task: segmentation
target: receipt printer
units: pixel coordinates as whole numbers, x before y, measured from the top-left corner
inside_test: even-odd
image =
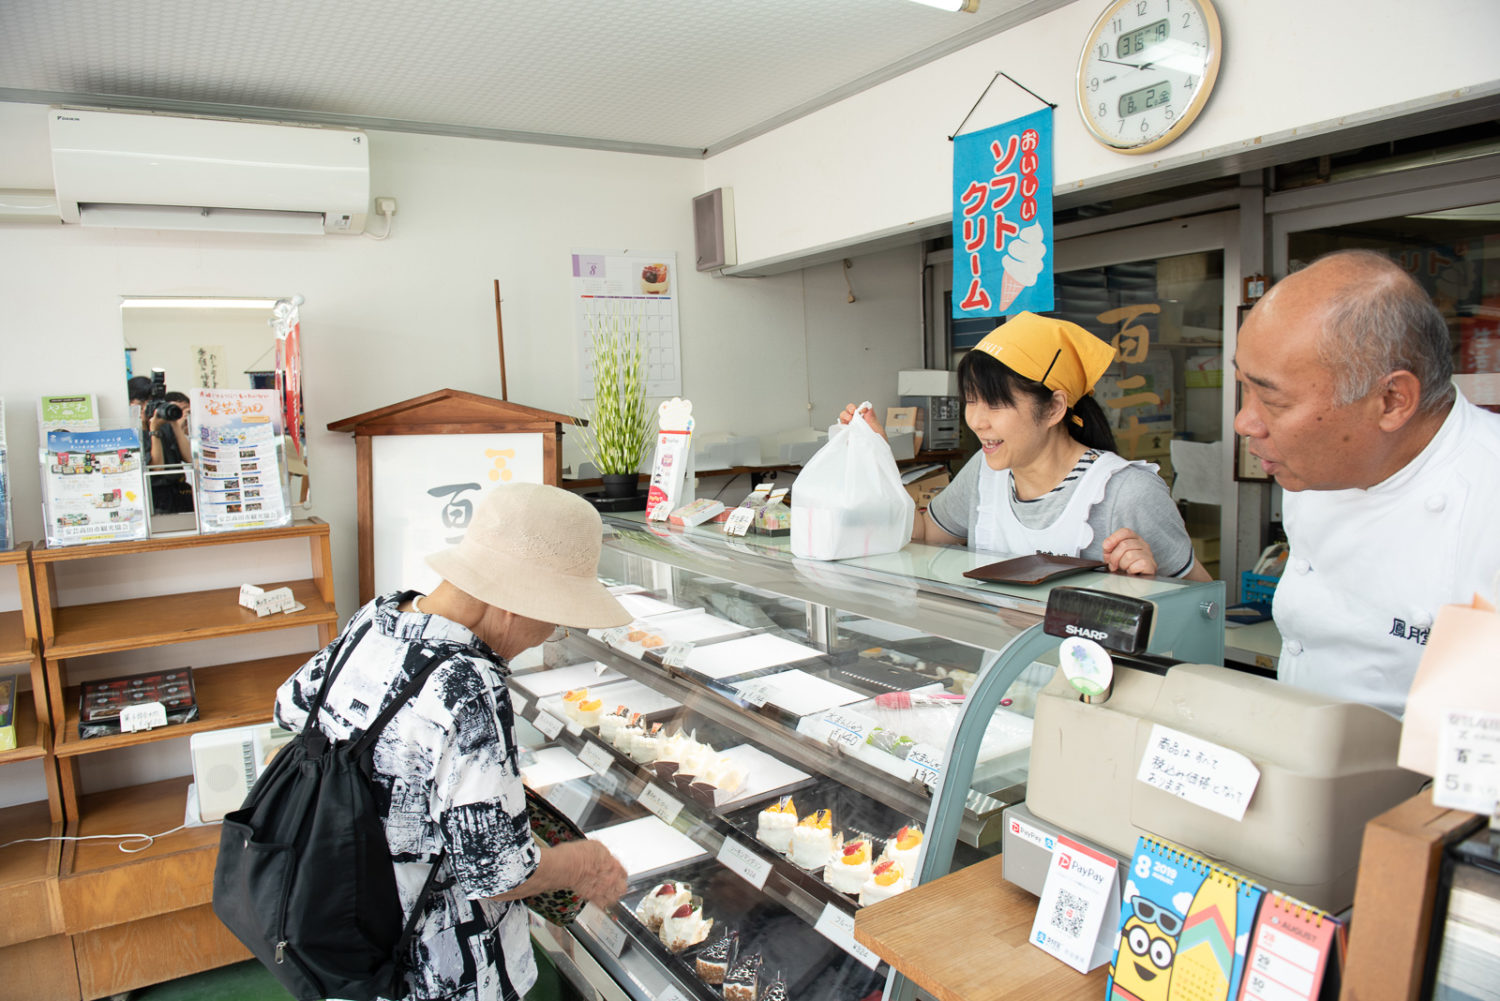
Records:
[[[1051,828],[1102,845],[1123,859],[1132,857],[1138,836],[1147,835],[1179,844],[1263,884],[1335,913],[1351,906],[1365,822],[1416,793],[1426,779],[1396,766],[1401,723],[1383,712],[1222,667],[1180,663],[1162,671],[1116,663],[1111,697],[1102,702],[1085,703],[1059,670],[1037,699],[1026,803],[1028,810]],[[1246,756],[1260,773],[1239,820],[1138,779],[1144,757],[1153,754],[1153,732],[1159,740],[1176,740],[1179,733]]]

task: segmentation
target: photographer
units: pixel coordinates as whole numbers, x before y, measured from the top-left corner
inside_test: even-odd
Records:
[[[192,461],[189,437],[189,399],[183,392],[165,392],[163,375],[158,369],[153,375],[151,395],[141,409],[146,422],[148,450],[147,463],[152,467],[172,466]],[[193,510],[192,491],[185,476],[178,474],[148,477],[154,514],[177,514]]]

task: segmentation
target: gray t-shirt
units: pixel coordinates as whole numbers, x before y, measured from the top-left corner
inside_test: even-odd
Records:
[[[1130,528],[1139,534],[1150,546],[1161,576],[1183,576],[1193,567],[1193,548],[1180,514],[1164,480],[1148,468],[1133,465],[1120,470],[1108,479],[1103,499],[1090,509],[1087,520],[1094,533],[1093,541],[1080,553],[1084,558],[1102,559],[1102,542],[1119,528]],[[940,529],[957,538],[969,538],[978,515],[980,470],[985,458],[980,451],[965,464],[950,485],[933,498],[927,510]],[[1012,491],[1011,508],[1019,521],[1030,528],[1046,528],[1061,514],[1083,474],[1097,453],[1089,452],[1057,488],[1042,498],[1021,502]]]

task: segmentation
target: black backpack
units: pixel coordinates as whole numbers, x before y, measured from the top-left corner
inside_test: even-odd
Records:
[[[354,740],[331,742],[316,723],[326,695],[344,663],[337,640],[330,652],[328,672],[312,704],[305,727],[276,756],[253,787],[241,809],[225,816],[214,877],[213,912],[298,1001],[333,997],[354,1001],[405,996],[404,959],[430,893],[452,884],[436,880],[444,855],[434,863],[408,920],[403,924],[393,865],[371,782],[373,747],[382,729],[453,650],[434,653],[364,733]]]

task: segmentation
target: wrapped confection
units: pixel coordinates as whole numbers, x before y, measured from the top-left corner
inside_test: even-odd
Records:
[[[857,893],[871,875],[873,846],[868,838],[859,838],[845,843],[837,856],[829,862],[825,870],[824,879],[836,889],[846,893]]]
[[[915,745],[915,741],[908,736],[900,735],[890,729],[879,727],[875,727],[866,738],[866,743],[876,747],[900,758],[905,759]]]
[[[562,710],[569,719],[578,720],[578,712],[580,704],[588,699],[588,688],[584,688],[566,691],[562,700]]]
[[[707,985],[722,985],[733,957],[739,936],[736,930],[725,930],[719,938],[699,952],[696,958],[696,973]]]
[[[627,707],[619,704],[614,711],[601,719],[599,726],[599,737],[613,746],[620,730],[626,726],[630,713]]]
[[[896,895],[910,888],[910,881],[898,864],[890,860],[885,860],[878,863],[873,867],[871,877],[861,887],[859,893],[859,906],[872,904]]]
[[[831,810],[822,809],[802,819],[792,833],[789,857],[796,864],[806,869],[816,869],[824,867],[830,860],[835,848]]]
[[[690,901],[681,904],[664,918],[661,925],[659,936],[664,945],[672,952],[679,952],[706,939],[714,922],[703,917],[701,898],[694,896]]]
[[[671,736],[660,741],[658,753],[653,765],[657,775],[663,782],[671,782],[676,773],[681,769],[684,759],[690,757],[693,750],[698,745],[695,736],[686,735],[679,730]]]
[[[579,702],[575,718],[579,724],[586,728],[599,726],[603,718],[603,704],[601,699],[590,699]]]
[[[614,746],[623,753],[628,753],[636,738],[643,734],[643,726],[640,713],[634,713],[624,726],[620,727],[615,734],[613,742]]]
[[[924,838],[921,828],[917,825],[908,825],[902,827],[893,838],[886,842],[883,857],[897,862],[905,873],[916,873]]]
[[[792,834],[798,823],[794,801],[788,796],[762,810],[758,816],[757,832],[756,836],[759,841],[784,854],[790,850]]]
[[[760,969],[764,960],[760,953],[752,953],[740,957],[726,975],[723,984],[723,994],[725,1001],[756,1001]]]
[[[638,904],[635,912],[638,919],[652,932],[659,932],[666,917],[692,898],[691,890],[688,884],[669,881],[656,885]]]
[[[721,755],[715,757],[712,762],[702,769],[690,786],[690,793],[696,800],[710,807],[715,806],[720,793],[726,799],[731,798],[744,784],[747,772],[730,758]]]
[[[657,723],[641,730],[638,734],[634,735],[626,753],[637,763],[646,764],[651,762],[655,759],[660,742],[660,736],[661,724]]]

